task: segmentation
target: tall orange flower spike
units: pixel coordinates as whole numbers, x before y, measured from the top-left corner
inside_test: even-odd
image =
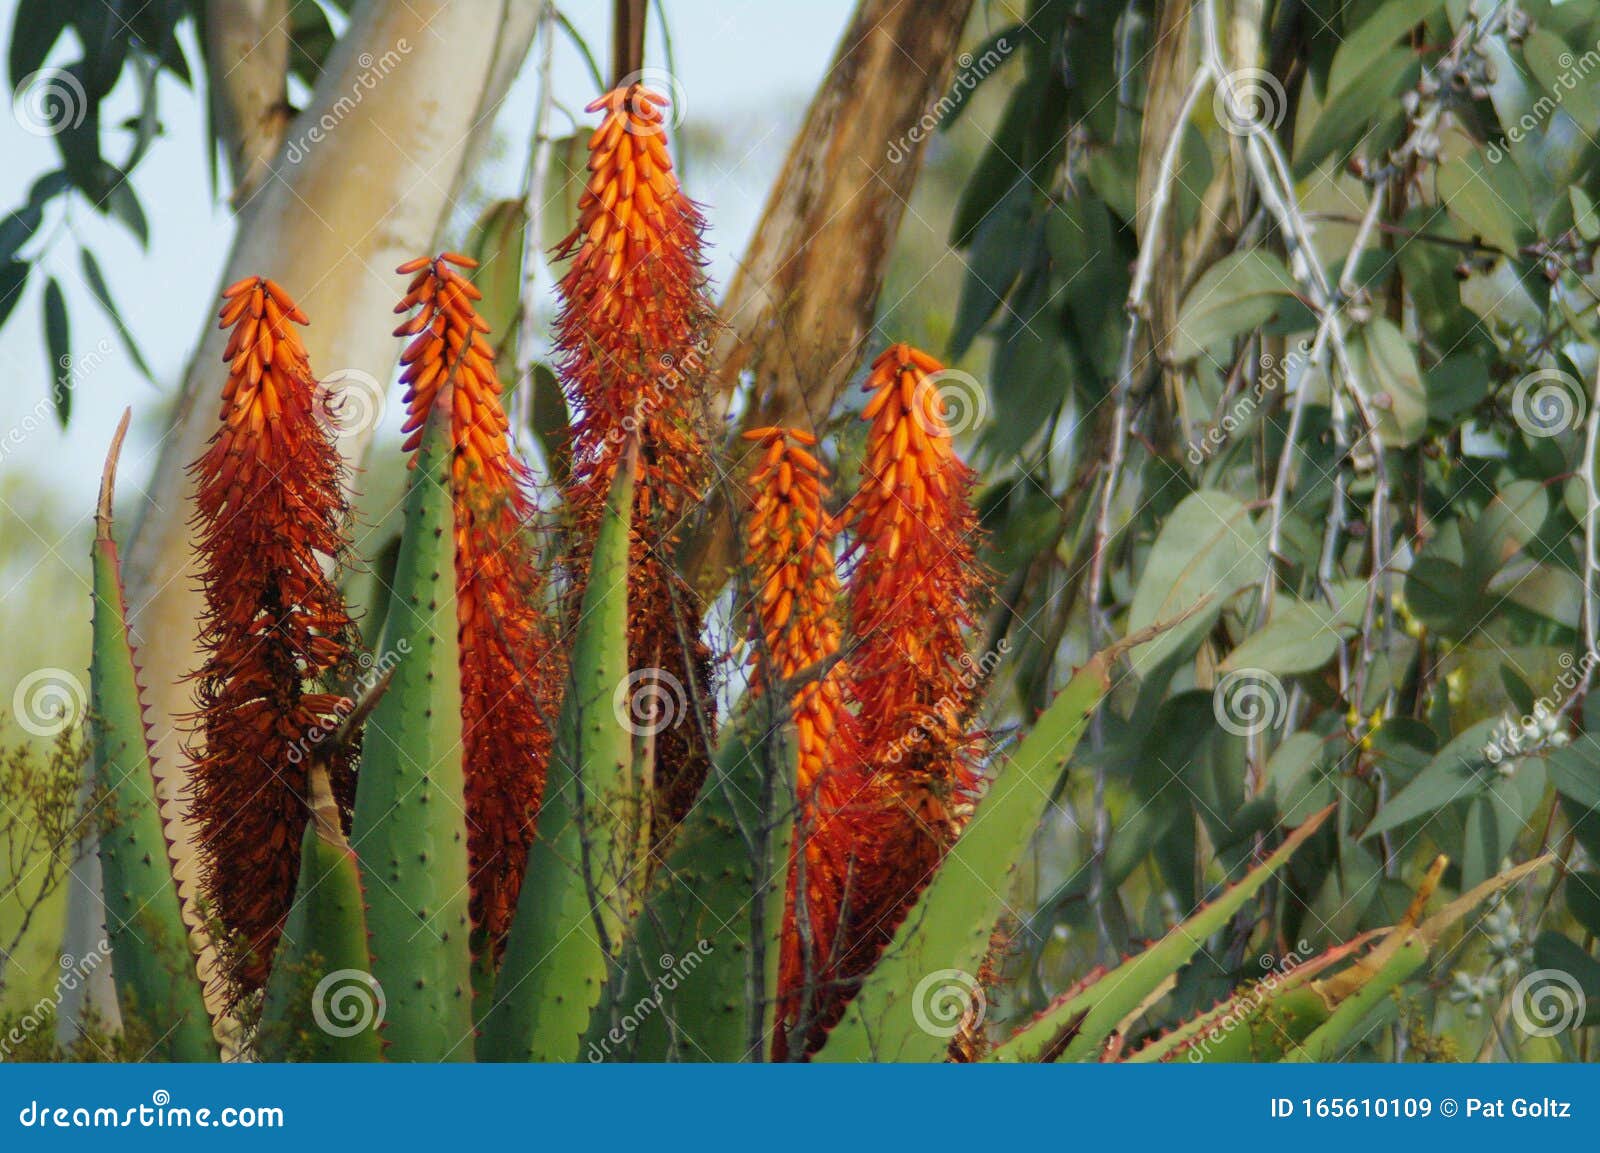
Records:
[[[630,572],[630,666],[635,675],[665,681],[665,691],[684,705],[673,723],[654,734],[659,828],[668,828],[690,807],[708,768],[709,725],[714,709],[710,693],[710,655],[700,638],[703,605],[672,566],[685,517],[700,504],[708,471],[703,394],[714,308],[705,283],[701,242],[704,219],[680,188],[667,151],[662,97],[637,84],[609,92],[588,107],[604,116],[589,141],[588,179],[579,203],[579,220],[556,254],[572,260],[560,283],[563,305],[554,327],[560,374],[573,415],[572,470],[567,496],[575,544],[568,559],[574,607],[580,602],[593,538],[616,467],[630,441],[639,443],[640,469],[636,485]]]
[[[975,598],[988,581],[975,556],[977,520],[970,498],[974,474],[955,454],[933,375],[943,370],[936,360],[906,344],[896,344],[875,359],[865,388],[871,395],[862,414],[870,423],[859,488],[851,509],[859,555],[849,581],[851,632],[858,642],[852,652],[852,695],[859,708],[868,763],[887,795],[892,832],[875,858],[884,868],[862,881],[867,898],[852,922],[852,950],[876,957],[959,831],[978,780],[967,730],[981,683],[966,644]]]
[[[482,294],[458,269],[476,267],[471,258],[450,253],[406,262],[397,270],[412,277],[396,312],[417,311],[395,334],[413,338],[401,357],[408,409],[406,451],[418,449],[430,411],[446,396],[451,407],[452,491],[455,508],[457,603],[472,914],[474,923],[497,949],[509,930],[540,805],[552,740],[548,720],[561,684],[559,661],[540,612],[541,572],[529,528],[533,513],[524,466],[511,453],[493,352],[484,338],[490,328],[473,307]]]
[[[337,800],[347,815],[354,793],[353,750],[319,739],[338,725],[351,703],[333,689],[355,679],[358,636],[335,579],[348,550],[341,460],[317,413],[316,385],[295,326],[307,320],[278,284],[251,276],[225,289],[220,324],[233,329],[224,353],[231,366],[222,394],[220,427],[191,471],[197,486],[194,520],[205,608],[199,626],[204,661],[196,673],[198,711],[188,741],[193,762],[192,812],[199,828],[202,891],[229,938],[222,943],[224,978],[232,999],[261,987],[298,879],[300,841],[308,815],[306,767],[313,755],[327,763]]]
[[[861,899],[853,887],[862,870],[858,857],[871,853],[878,840],[870,826],[878,818],[871,783],[864,769],[856,719],[845,705],[847,667],[839,662],[797,688],[790,702],[798,743],[797,788],[804,859],[806,934],[801,933],[797,904],[801,869],[797,854],[792,852],[780,949],[779,1026],[774,1041],[776,1057],[786,1056],[794,1031],[803,1031],[813,1049],[843,1010],[838,929],[842,913]],[[754,498],[746,531],[745,560],[757,590],[753,614],[760,644],[754,645],[753,694],[765,692],[764,671],[782,683],[838,656],[841,647],[840,588],[833,548],[839,525],[826,510],[825,470],[813,454],[816,438],[798,429],[761,428],[743,434],[761,453],[751,477]]]

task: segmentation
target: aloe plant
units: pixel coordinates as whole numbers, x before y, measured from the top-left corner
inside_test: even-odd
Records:
[[[338,467],[309,407],[316,382],[288,323],[306,320],[276,283],[252,277],[225,291],[230,366],[223,419],[207,453],[201,509],[223,545],[249,479],[285,445],[279,418],[292,411],[296,443],[323,463],[278,491],[277,517],[251,526],[275,554],[242,607],[214,580],[211,677],[230,691],[207,697],[209,734],[250,730],[254,762],[290,814],[253,812],[251,860],[268,859],[286,904],[220,911],[250,939],[221,943],[252,975],[205,973],[260,1016],[246,1038],[216,1022],[232,1048],[266,1059],[465,1061],[685,1060],[994,1061],[1332,1059],[1426,963],[1431,950],[1467,911],[1545,863],[1542,858],[1487,880],[1427,918],[1443,864],[1429,872],[1404,916],[1230,994],[1163,1036],[1147,1023],[1207,942],[1255,928],[1244,912],[1302,849],[1340,825],[1310,804],[1292,832],[1261,825],[1230,844],[1215,873],[1236,878],[1149,946],[1079,981],[1020,1027],[982,1029],[983,987],[1015,882],[1079,745],[1127,664],[1217,616],[1190,603],[1090,657],[1004,752],[975,731],[986,675],[969,650],[985,573],[972,485],[935,395],[938,361],[904,344],[885,350],[869,373],[865,445],[856,495],[833,514],[814,435],[795,429],[758,429],[739,593],[749,624],[750,689],[719,719],[697,605],[669,560],[711,447],[686,386],[649,391],[707,317],[703,283],[680,284],[658,301],[636,247],[642,227],[693,277],[701,223],[664,160],[657,104],[632,89],[607,96],[567,278],[560,332],[576,425],[566,534],[538,581],[512,571],[545,556],[534,540],[468,257],[450,254],[405,263],[407,450],[414,450],[398,552],[369,685],[336,680],[364,658],[329,574],[343,554]],[[116,982],[125,1013],[150,1019],[167,1058],[217,1057],[179,887],[169,866],[113,538],[111,496],[119,432],[108,461],[95,538],[94,771],[115,819],[101,843]],[[250,890],[223,838],[209,843],[212,897]],[[631,691],[678,688],[676,726],[636,716]],[[283,660],[262,661],[250,642],[294,616],[298,628]],[[929,1001],[954,989],[958,1027],[931,1020]],[[860,556],[843,585],[833,542],[845,533]],[[315,539],[282,511],[324,509]],[[354,804],[340,796],[354,766]]]

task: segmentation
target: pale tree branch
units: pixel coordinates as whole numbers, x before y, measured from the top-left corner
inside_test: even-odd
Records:
[[[288,0],[208,0],[205,9],[205,61],[214,131],[226,154],[233,186],[231,202],[236,208],[249,200],[271,171],[271,164],[281,144],[292,112],[287,97],[290,44]]]
[[[720,413],[746,376],[752,389],[745,427],[776,425],[821,426],[866,352],[888,259],[918,174],[929,133],[918,127],[946,91],[972,0],[860,0],[772,189],[751,242],[728,289],[720,314],[724,327],[716,349],[715,399]],[[704,594],[720,589],[727,580],[733,543],[725,505],[714,501],[706,524],[688,552],[685,573]]]

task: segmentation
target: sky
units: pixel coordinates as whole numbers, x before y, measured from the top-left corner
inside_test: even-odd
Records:
[[[149,248],[143,251],[122,225],[102,218],[82,201],[54,209],[37,236],[54,236],[0,337],[0,499],[34,505],[41,490],[61,509],[14,508],[14,513],[80,528],[89,512],[106,443],[124,406],[133,404],[136,417],[127,462],[143,461],[166,401],[175,391],[209,311],[234,230],[229,210],[211,191],[207,175],[204,95],[165,78],[159,93],[163,133],[132,181],[149,220]],[[824,73],[853,5],[846,0],[808,0],[799,19],[794,7],[756,0],[666,0],[674,67],[684,105],[684,132],[693,140],[712,133],[722,142],[721,154],[687,157],[691,193],[708,207],[713,279],[725,284],[734,256],[743,247],[814,86]],[[72,423],[64,433],[56,424],[48,400],[52,367],[45,349],[41,303],[46,277],[56,275],[65,291],[77,368]],[[525,67],[496,121],[504,146],[479,177],[484,189],[495,196],[517,195],[537,87],[533,67]],[[0,115],[0,213],[22,202],[33,179],[59,164],[53,140],[24,132],[14,115]],[[80,242],[95,252],[119,309],[153,371],[154,386],[137,373],[83,283],[76,252]],[[577,49],[559,39],[553,76],[558,99],[578,109],[596,94]],[[589,0],[562,7],[604,66],[610,4]],[[136,108],[130,76],[125,77],[102,119],[117,124]],[[63,66],[78,56],[70,32],[56,47],[45,66]],[[667,60],[658,25],[652,27],[646,65],[664,68]],[[17,0],[0,0],[0,24],[8,44]],[[102,143],[108,155],[120,154],[124,143],[109,129]],[[200,58],[191,28],[182,37],[193,66]],[[121,483],[140,486],[144,479],[130,468]]]

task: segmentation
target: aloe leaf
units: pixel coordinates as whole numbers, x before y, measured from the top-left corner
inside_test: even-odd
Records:
[[[788,730],[775,723],[763,735],[756,716],[750,714],[724,737],[698,801],[678,828],[634,927],[618,979],[609,984],[601,1008],[594,1016],[584,1048],[589,1060],[734,1062],[760,1059],[771,1035],[789,854],[793,838],[796,746]]]
[[[1004,911],[1009,879],[1044,813],[1060,772],[1087,726],[1088,717],[1110,687],[1110,669],[1119,652],[1142,635],[1095,656],[1079,669],[989,784],[965,832],[959,838],[814,1059],[828,1061],[936,1061],[943,1057],[949,1035],[919,1027],[929,981],[972,983],[988,948],[993,928]]]
[[[1087,988],[1052,1005],[993,1052],[993,1061],[1033,1062],[1047,1059],[1082,1060],[1093,1056],[1122,1019],[1165,980],[1186,965],[1209,937],[1221,929],[1327,818],[1331,805],[1302,824],[1264,861],[1233,886],[1143,952],[1124,961]],[[1063,1045],[1062,1038],[1070,1028],[1072,1035]]]
[[[1291,1047],[1305,1039],[1330,1016],[1333,1008],[1313,986],[1315,977],[1350,958],[1384,931],[1379,929],[1278,972],[1246,984],[1211,1009],[1188,1020],[1126,1057],[1129,1064],[1179,1060],[1194,1062],[1270,1062],[1280,1060]]]
[[[111,445],[102,482],[92,554],[94,602],[91,676],[93,767],[96,787],[103,792],[107,825],[98,842],[104,882],[107,935],[111,946],[117,996],[124,1018],[145,1021],[159,1039],[155,1048],[169,1060],[195,1062],[219,1060],[170,862],[131,644],[117,550],[112,531],[112,505],[116,465],[129,417],[125,412]]]
[[[472,1060],[473,1046],[466,839],[455,592],[453,511],[449,486],[448,399],[431,416],[407,495],[402,543],[379,653],[394,665],[391,682],[366,726],[351,835],[367,896],[372,972],[388,1004],[383,1030],[387,1058],[410,1061]]]
[[[632,453],[615,478],[597,536],[573,647],[569,681],[558,724],[536,836],[489,1009],[484,1013],[480,1057],[495,1060],[570,1061],[576,1059],[609,970],[622,946],[629,895],[636,880],[640,790],[631,782],[632,736],[613,704],[616,691],[627,679],[629,529],[635,464]]]
[[[257,1041],[257,1050],[265,1060],[373,1062],[382,1058],[378,1029],[386,1010],[381,990],[370,973],[364,900],[356,857],[340,827],[339,816],[325,770],[318,764],[310,772],[312,818],[304,831],[298,887],[274,955]]]

